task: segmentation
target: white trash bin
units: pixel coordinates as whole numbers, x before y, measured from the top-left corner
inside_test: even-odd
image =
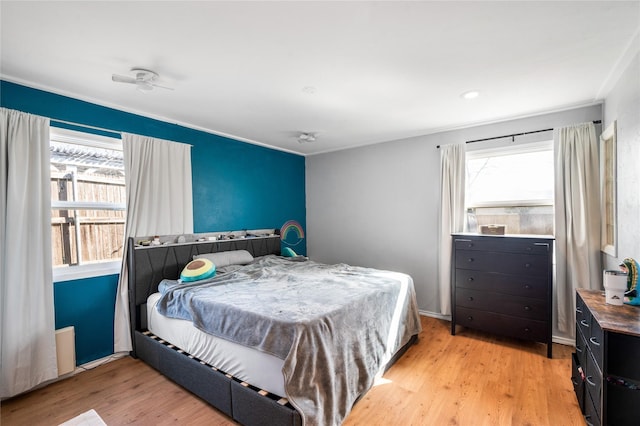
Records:
[[[606,303],[613,305],[623,305],[624,299],[624,294],[627,288],[627,275],[625,272],[614,270],[603,270],[603,281],[605,292]]]

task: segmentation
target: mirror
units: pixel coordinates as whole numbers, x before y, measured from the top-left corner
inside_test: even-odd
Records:
[[[616,214],[616,172],[616,120],[603,131],[600,137],[600,169],[601,189],[600,193],[601,201],[601,251],[613,257],[617,257],[617,246],[616,241],[617,237]]]

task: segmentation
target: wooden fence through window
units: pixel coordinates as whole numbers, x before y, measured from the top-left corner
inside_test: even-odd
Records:
[[[82,263],[122,259],[123,253],[126,211],[119,210],[83,210],[77,210],[77,219],[80,224],[79,243],[80,241]],[[122,179],[117,179],[81,174],[77,175],[77,191],[75,200],[73,194],[73,182],[69,173],[51,171],[51,195],[52,201],[76,201],[125,204],[126,200],[125,184]],[[73,265],[78,263],[78,245],[76,241],[76,216],[73,210],[64,210],[52,209],[52,254],[53,266]]]

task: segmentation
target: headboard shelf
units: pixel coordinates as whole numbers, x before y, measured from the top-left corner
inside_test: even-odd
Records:
[[[192,260],[195,255],[236,250],[246,250],[255,257],[263,256],[271,254],[280,255],[281,242],[279,234],[271,236],[236,238],[212,241],[192,241],[181,243],[170,242],[166,244],[143,246],[135,245],[139,238],[129,237],[128,242],[128,254],[127,258],[129,287],[129,307],[131,318],[131,329],[132,335],[137,331],[143,330],[146,319],[145,307],[148,296],[156,292],[159,284],[163,279],[178,279],[181,271]],[[173,236],[161,236],[160,241],[175,241]]]
[[[279,237],[280,229],[267,228],[269,229],[239,230],[241,231],[223,231],[188,234],[175,234],[156,236],[142,236],[134,237],[134,246],[136,249],[141,248],[151,248],[159,246],[178,245],[197,243],[209,243],[219,241],[239,240],[243,239],[264,238],[275,238]],[[158,242],[152,243],[155,239]]]
[[[152,249],[160,247],[182,246],[186,245],[201,244],[224,243],[229,242],[246,240],[265,239],[274,239],[272,238],[280,239],[280,235],[270,235],[266,236],[253,236],[239,237],[220,239],[209,240],[209,239],[191,241],[179,242],[170,242],[166,241],[162,243],[154,245],[153,244],[147,245],[142,245],[135,243],[134,248],[135,250],[142,249]],[[140,241],[140,238],[135,240]],[[219,251],[225,251],[224,249]]]

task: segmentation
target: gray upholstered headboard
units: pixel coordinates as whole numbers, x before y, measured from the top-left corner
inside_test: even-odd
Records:
[[[129,299],[132,335],[135,330],[141,330],[146,314],[142,308],[146,303],[147,297],[157,291],[158,285],[163,279],[178,279],[183,268],[192,260],[194,255],[235,250],[246,250],[256,257],[271,254],[280,255],[280,235],[262,237],[242,238],[214,241],[200,241],[185,243],[178,243],[154,246],[136,246],[134,238],[129,238],[128,243]]]

